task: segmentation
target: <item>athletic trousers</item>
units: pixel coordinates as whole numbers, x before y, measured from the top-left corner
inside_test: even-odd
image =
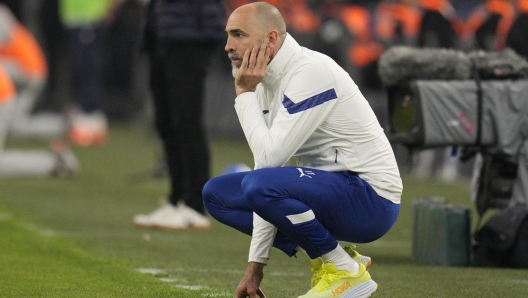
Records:
[[[399,213],[400,205],[378,196],[371,186],[356,174],[351,172],[331,172],[299,167],[282,167],[261,169],[219,176],[208,181],[203,190],[203,198],[206,209],[213,218],[246,234],[251,235],[253,228],[253,211],[278,229],[273,245],[290,256],[295,255],[297,246],[303,248],[312,260],[335,249],[339,241],[358,243],[368,243],[380,238],[392,227]],[[309,214],[311,209],[316,218],[304,218],[299,214]]]

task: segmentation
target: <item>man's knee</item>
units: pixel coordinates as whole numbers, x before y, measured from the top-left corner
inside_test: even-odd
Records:
[[[218,180],[215,176],[215,178],[210,179],[204,186],[202,190],[202,197],[204,205],[206,209],[210,214],[214,213],[215,205],[216,207],[219,203],[217,199],[217,194],[221,188],[221,182],[220,184]]]
[[[269,198],[272,197],[274,192],[269,178],[261,171],[252,171],[246,175],[242,181],[242,189],[244,196],[247,200],[250,207],[254,210],[259,210],[270,202]]]

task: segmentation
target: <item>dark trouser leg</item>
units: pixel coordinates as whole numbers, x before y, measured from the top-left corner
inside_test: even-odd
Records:
[[[156,117],[156,126],[164,147],[171,179],[171,188],[170,201],[174,204],[181,199],[189,206],[202,213],[205,211],[201,197],[202,188],[209,178],[209,151],[203,124],[203,115],[204,87],[207,69],[210,60],[217,48],[212,45],[183,45],[168,47],[163,51],[158,51],[155,56],[151,58],[151,86],[155,103]]]

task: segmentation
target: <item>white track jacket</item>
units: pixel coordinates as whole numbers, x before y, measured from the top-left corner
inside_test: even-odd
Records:
[[[399,205],[402,191],[402,184],[394,154],[390,144],[371,107],[347,72],[328,56],[300,46],[291,36],[287,35],[281,48],[267,67],[267,74],[261,83],[257,85],[255,92],[244,92],[235,99],[235,108],[244,133],[254,157],[255,169],[284,166],[292,157],[297,157],[297,166],[335,172],[350,170],[357,173],[363,179],[369,183],[380,196]],[[276,231],[275,227],[254,213],[254,225],[249,257],[249,261],[267,263]]]

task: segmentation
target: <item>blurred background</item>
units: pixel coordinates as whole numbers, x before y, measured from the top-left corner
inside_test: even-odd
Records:
[[[139,51],[139,39],[142,16],[149,0],[123,0],[121,5],[106,25],[103,46],[97,56],[97,63],[103,77],[104,109],[110,120],[122,120],[137,123],[138,119],[150,124],[148,80],[146,61]],[[354,43],[353,39],[369,39],[375,41],[374,27],[376,19],[376,9],[381,1],[360,1],[286,0],[284,1],[268,1],[280,7],[293,5],[289,10],[299,11],[295,17],[287,18],[290,32],[296,37],[302,45],[327,53],[349,70],[354,80],[365,88],[378,87],[367,75],[375,75],[375,70],[370,74],[361,74],[362,68],[371,61],[361,61],[356,65],[338,52],[346,50],[346,43]],[[72,82],[70,65],[73,55],[66,36],[67,29],[60,19],[58,0],[1,0],[34,35],[42,47],[49,65],[48,81],[35,109],[61,111],[68,103],[73,102],[76,82]],[[235,135],[241,132],[232,107],[234,91],[230,74],[230,63],[221,49],[211,67],[207,91],[207,126],[210,132]],[[475,0],[455,0],[451,3],[461,17],[465,17],[477,6],[484,1]],[[350,18],[355,19],[353,13],[366,15],[359,15],[357,22],[368,22],[364,24],[352,24],[348,27],[347,20],[337,15],[342,8],[337,5],[353,10]],[[252,1],[226,1],[226,14],[238,6]],[[373,101],[373,106],[381,113],[383,101],[372,97],[366,98]],[[353,36],[360,30],[368,30],[372,32],[359,32],[368,36]],[[345,44],[334,45],[339,39],[346,40]],[[368,25],[372,28],[354,28]],[[357,32],[345,32],[351,28]]]
[[[7,48],[0,48],[0,54],[14,55],[13,48],[22,50],[26,64],[37,66],[43,74],[23,84],[16,81],[18,96],[23,95],[33,104],[29,112],[36,129],[21,136],[10,132],[5,148],[15,151],[21,165],[29,164],[32,170],[21,174],[44,174],[44,179],[6,178],[20,173],[2,173],[0,164],[0,235],[6,241],[0,241],[0,265],[6,269],[0,271],[2,297],[40,296],[81,297],[95,293],[117,293],[114,297],[175,297],[192,297],[198,290],[206,297],[230,297],[242,272],[249,244],[248,238],[217,222],[212,222],[214,233],[181,232],[177,233],[140,229],[132,224],[133,215],[153,209],[165,199],[170,187],[161,143],[155,128],[153,100],[150,92],[148,56],[141,48],[142,24],[149,0],[0,0],[0,39]],[[528,0],[383,0],[377,1],[269,0],[284,13],[289,32],[302,45],[329,55],[347,70],[369,102],[385,130],[389,131],[388,94],[378,75],[378,60],[390,47],[399,46],[449,48],[469,52],[474,50],[499,51],[509,47],[528,59]],[[376,261],[376,279],[383,285],[378,294],[384,297],[453,297],[525,297],[527,272],[519,270],[490,270],[460,267],[434,267],[412,263],[413,199],[442,196],[455,204],[476,207],[470,200],[470,181],[473,162],[460,163],[449,148],[432,149],[434,154],[416,160],[404,145],[392,143],[405,185],[401,215],[394,227],[383,239],[363,246]],[[251,168],[253,160],[234,110],[235,92],[229,59],[221,46],[210,63],[205,86],[204,126],[211,144],[211,176]],[[268,296],[289,297],[302,293],[310,273],[305,262],[276,253],[271,265],[286,270],[284,274],[270,274],[266,276]],[[129,273],[123,274],[122,261],[130,268],[160,268],[169,273],[154,274],[166,284],[152,285],[149,277],[131,287]],[[105,257],[97,264],[61,260],[66,256],[87,255],[64,241],[71,240],[94,255]],[[113,3],[93,15],[87,15],[75,5],[81,3]],[[71,134],[76,123],[98,131],[97,138],[83,139],[81,134]],[[224,0],[226,16],[238,6],[253,1],[243,0]],[[42,150],[53,139],[62,140],[64,146],[52,146],[53,156]],[[118,273],[107,270],[107,259],[118,260]],[[70,179],[48,179],[48,174],[70,177],[79,165],[79,175]],[[48,173],[47,167],[57,161],[57,172]],[[50,242],[57,242],[57,253],[49,253]],[[36,160],[41,161],[44,172],[35,170]],[[12,36],[22,37],[21,43],[8,42]],[[8,151],[0,145],[0,162]],[[285,275],[292,281],[289,287],[283,287]],[[83,117],[82,113],[95,114],[95,118]],[[61,263],[74,268],[62,271]],[[153,295],[158,288],[167,295]],[[18,149],[31,151],[22,157]],[[49,262],[41,262],[41,256],[50,257]],[[11,71],[9,63],[4,63],[6,70]],[[410,282],[402,283],[399,275]],[[213,276],[204,273],[208,267]],[[77,147],[68,151],[65,146]]]
[[[385,50],[395,45],[447,47],[468,51],[476,49],[501,50],[506,46],[504,41],[516,17],[523,13],[520,8],[525,1],[505,0],[455,0],[451,1],[385,0],[381,1],[311,0],[268,0],[281,10],[287,22],[288,30],[302,45],[329,55],[347,70],[358,85],[373,108],[382,126],[387,127],[387,96],[377,73],[377,61]],[[1,0],[24,26],[32,33],[42,49],[48,65],[48,74],[46,83],[39,95],[32,112],[71,113],[86,96],[100,97],[99,104],[109,123],[122,122],[134,127],[149,129],[154,125],[150,91],[148,84],[148,59],[140,48],[141,23],[149,0],[122,0],[108,10],[102,19],[88,30],[76,28],[76,20],[61,8],[61,0]],[[233,107],[235,95],[229,60],[221,47],[210,66],[206,82],[205,126],[209,135],[237,138],[244,138]],[[441,40],[432,43],[421,35],[425,25],[423,18],[430,11],[436,12],[448,22],[446,36],[455,31],[456,42],[443,45]],[[90,43],[98,44],[90,55],[95,65],[94,74],[74,75],[74,66],[89,55],[71,41],[72,32],[81,44],[85,46]],[[243,0],[224,0],[226,15],[238,6],[253,1]],[[409,159],[407,153],[394,144],[399,162],[405,165]],[[99,83],[88,88],[92,93],[82,94],[86,86],[83,79],[98,77]],[[482,31],[488,31],[494,42],[481,42]],[[463,176],[470,176],[469,170],[459,169]]]

